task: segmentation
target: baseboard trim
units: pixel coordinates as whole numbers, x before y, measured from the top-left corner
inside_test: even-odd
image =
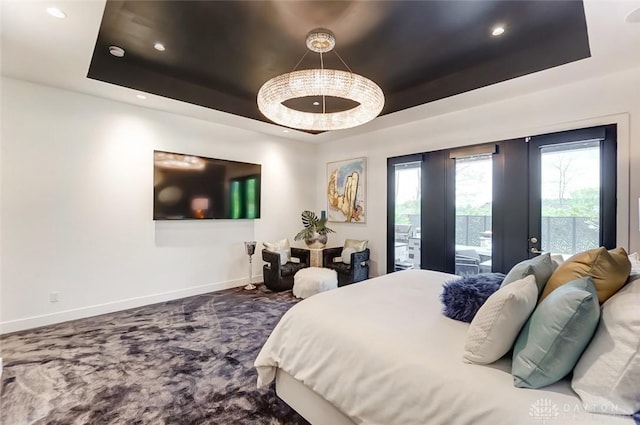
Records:
[[[169,291],[161,293],[127,299],[101,304],[36,316],[2,322],[0,322],[0,335],[78,319],[124,310],[201,294],[223,290],[246,285],[248,282],[248,278],[219,282],[188,288]],[[262,275],[253,277],[252,281],[258,282],[262,281]]]

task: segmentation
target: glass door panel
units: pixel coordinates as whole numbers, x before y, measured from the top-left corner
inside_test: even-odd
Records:
[[[486,144],[387,158],[387,235],[386,272],[417,267],[463,275],[493,271],[507,273],[516,263],[544,252],[568,256],[600,245],[613,250],[617,245],[617,127],[609,125],[544,134]]]
[[[539,147],[540,169],[540,208],[537,212],[540,216],[540,237],[539,250],[568,257],[575,253],[600,246],[600,214],[601,191],[600,160],[601,156],[599,140],[572,143],[562,143]]]
[[[492,216],[493,154],[484,154],[472,156],[455,158],[455,274],[463,276],[491,271],[492,243]]]
[[[421,245],[420,240],[421,234],[420,230],[421,200],[421,162],[408,162],[394,165],[395,185],[394,246],[394,270],[420,269],[420,251]]]

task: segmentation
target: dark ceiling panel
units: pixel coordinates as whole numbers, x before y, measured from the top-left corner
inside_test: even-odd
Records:
[[[386,99],[383,115],[506,80],[589,57],[590,53],[583,4],[579,1],[351,1],[120,1],[107,1],[88,75],[91,78],[255,119],[269,122],[256,108],[256,94],[261,85],[270,78],[292,70],[307,51],[304,42],[307,32],[318,27],[329,28],[336,36],[336,50],[353,71],[373,80],[383,89]],[[320,99],[307,98],[292,101],[288,104],[309,111],[320,111],[312,102]],[[297,69],[320,67],[319,55],[309,52]],[[346,69],[334,53],[330,52],[324,56],[326,68]],[[108,52],[109,45],[117,45],[127,50],[124,58],[113,57]],[[492,37],[489,30],[498,23],[506,24],[507,32],[499,37]],[[326,110],[344,107],[347,103],[329,99]],[[167,51],[159,52],[152,48],[157,40],[165,44]]]

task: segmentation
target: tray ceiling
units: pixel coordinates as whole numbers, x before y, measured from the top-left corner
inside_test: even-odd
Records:
[[[292,70],[307,51],[304,41],[307,33],[317,27],[327,28],[335,34],[337,51],[352,70],[378,83],[385,93],[386,99],[383,115],[589,57],[590,51],[583,5],[580,1],[499,1],[355,1],[107,1],[88,73],[90,78],[269,123],[256,107],[256,94],[261,85],[270,78]],[[307,111],[319,111],[312,98],[303,98],[288,104]],[[319,67],[319,55],[309,52],[297,69]],[[345,69],[344,64],[331,52],[323,56],[326,68]],[[121,46],[127,52],[122,59],[108,54],[111,45]],[[498,37],[490,35],[495,25],[504,25],[506,32]],[[328,106],[337,111],[345,106],[340,102],[333,102]],[[155,42],[164,43],[166,50],[161,52],[153,48]]]

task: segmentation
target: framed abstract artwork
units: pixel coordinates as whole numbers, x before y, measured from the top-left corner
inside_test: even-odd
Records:
[[[352,159],[327,163],[327,203],[328,221],[335,222],[366,223],[366,157]]]

